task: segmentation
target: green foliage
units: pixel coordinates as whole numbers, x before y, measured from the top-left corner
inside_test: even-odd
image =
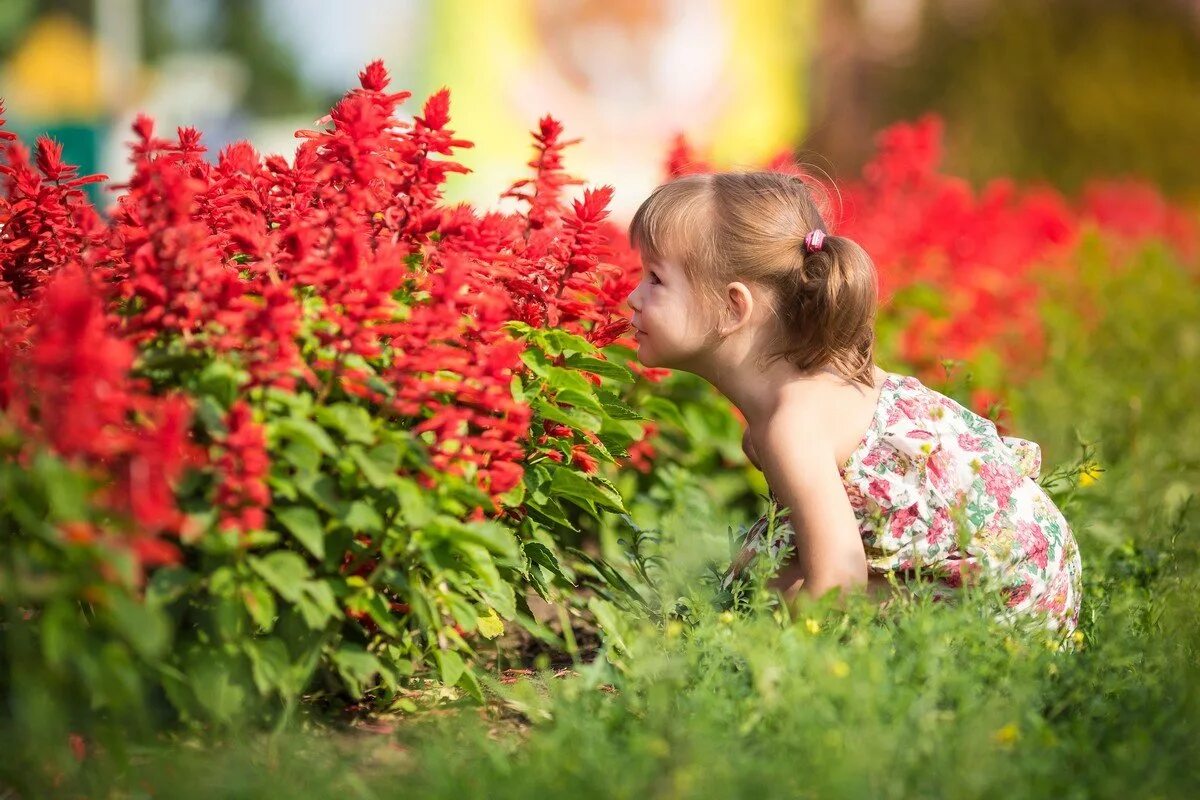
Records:
[[[508,512],[491,520],[468,513],[488,501],[468,479],[434,470],[423,438],[410,432],[411,420],[396,418],[330,384],[319,390],[246,389],[248,377],[235,362],[185,352],[176,341],[154,341],[144,349],[137,369],[158,391],[181,386],[195,401],[194,439],[203,447],[220,448],[230,406],[246,398],[264,432],[272,501],[262,530],[222,530],[212,473],[193,470],[180,487],[178,501],[193,522],[180,563],[153,570],[145,581],[121,548],[83,546],[65,540],[62,525],[92,520],[92,481],[69,466],[43,454],[26,470],[9,457],[0,462],[3,586],[6,689],[18,711],[13,730],[34,726],[59,744],[71,729],[103,736],[103,723],[118,730],[127,715],[149,730],[172,716],[198,727],[287,725],[305,695],[313,707],[403,707],[410,687],[432,677],[482,703],[478,648],[513,624],[561,648],[565,642],[534,618],[525,598],[529,588],[551,603],[563,603],[585,587],[637,598],[637,591],[602,557],[579,549],[583,527],[598,528],[604,515],[626,512],[621,493],[602,472],[575,464],[575,451],[583,446],[600,465],[612,465],[643,432],[626,394],[634,376],[579,336],[513,324],[513,332],[528,339],[527,371],[513,377],[512,391],[535,409],[534,431],[552,422],[566,427],[539,446],[532,442],[525,480],[507,494]],[[362,362],[352,365],[369,373],[379,365]]]
[[[1025,181],[1044,180],[1073,193],[1094,177],[1138,175],[1171,193],[1196,197],[1200,174],[1193,148],[1186,143],[1200,139],[1200,107],[1189,101],[1200,89],[1200,41],[1194,25],[1194,10],[1176,3],[1097,3],[1086,0],[1011,0],[958,11],[948,2],[926,5],[916,43],[905,62],[881,61],[872,80],[879,103],[869,111],[868,128],[930,110],[943,114],[957,146],[948,156],[951,172],[979,181],[1001,174]]]

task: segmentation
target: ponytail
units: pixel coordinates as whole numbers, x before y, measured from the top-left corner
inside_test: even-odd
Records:
[[[796,234],[796,263],[794,268],[779,276],[777,283],[778,311],[784,334],[784,341],[767,355],[768,361],[786,359],[804,372],[832,365],[850,380],[872,385],[874,378],[874,331],[878,293],[874,264],[864,249],[852,239],[826,234],[819,248],[809,252],[804,236]]]

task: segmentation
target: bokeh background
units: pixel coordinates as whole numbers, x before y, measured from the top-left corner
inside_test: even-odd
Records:
[[[787,146],[835,178],[855,176],[872,151],[874,133],[894,121],[934,110],[946,119],[947,171],[980,183],[993,176],[1047,182],[1071,194],[1089,179],[1138,175],[1181,202],[1200,197],[1200,2],[1191,0],[658,0],[5,0],[0,5],[0,97],[6,98],[12,127],[27,138],[46,130],[65,143],[67,159],[119,180],[127,170],[124,142],[135,113],[148,112],[166,129],[189,124],[203,131],[212,156],[233,140],[248,139],[263,151],[291,154],[295,129],[312,126],[373,58],[384,58],[396,88],[414,92],[405,109],[412,114],[431,91],[450,86],[453,128],[476,146],[462,158],[474,172],[450,177],[446,198],[504,209],[497,199],[532,155],[530,132],[543,114],[554,114],[580,142],[567,166],[590,181],[615,185],[614,215],[624,218],[663,176],[661,165],[673,134],[682,133],[723,165],[756,164]]]
[[[70,177],[47,144],[35,169],[6,143],[0,210],[0,797],[546,797],[797,797],[1200,797],[1200,412],[1200,2],[1194,0],[0,0],[0,98],[25,145],[47,131],[66,145],[65,159],[113,180],[86,186],[103,208],[130,172],[125,145],[135,114],[202,131],[210,159],[235,140],[287,156],[373,59],[383,58],[410,115],[445,86],[464,176],[422,164],[376,213],[373,177],[406,140],[359,161],[371,168],[332,184],[316,177],[375,129],[329,132],[334,144],[291,185],[244,148],[223,175],[149,146],[125,218],[105,227],[83,209],[62,213]],[[617,227],[685,155],[721,168],[790,162],[789,154],[839,181],[850,233],[875,259],[882,281],[877,363],[926,383],[1042,448],[1041,485],[1069,520],[1084,561],[1083,611],[1070,647],[992,622],[982,601],[838,610],[811,604],[793,621],[765,586],[779,564],[759,562],[744,593],[716,590],[748,527],[769,508],[766,482],[741,451],[744,420],[698,376],[633,371],[636,342],[605,339],[604,360],[554,358],[571,334],[604,332],[641,268]],[[478,520],[449,471],[420,492],[417,438],[467,462],[493,443],[524,464],[510,515]],[[601,199],[560,217],[557,168],[531,169],[538,122],[549,114],[564,125],[565,166]],[[528,324],[527,425],[496,427],[518,356],[498,335],[512,320]],[[416,411],[362,396],[363,375],[396,382],[422,399]],[[173,447],[188,431],[203,447],[203,461],[172,488]],[[302,367],[327,382],[272,393],[242,377],[285,378]],[[247,201],[278,186],[284,211],[207,201],[201,190]],[[436,243],[421,211],[463,200],[471,207],[441,220]],[[532,173],[546,192],[523,202],[500,195]],[[399,252],[410,252],[412,288],[393,291]],[[197,410],[186,432],[174,401],[178,389]],[[563,294],[584,264],[600,281]],[[192,531],[158,520],[186,511]],[[516,591],[535,601],[527,617],[515,609]],[[443,388],[459,372],[465,397]]]

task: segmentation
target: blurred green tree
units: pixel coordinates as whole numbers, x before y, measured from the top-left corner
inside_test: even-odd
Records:
[[[978,183],[1001,174],[1023,181],[1044,179],[1070,193],[1092,177],[1136,174],[1149,179],[1177,198],[1200,198],[1200,166],[1195,147],[1200,134],[1200,8],[1184,0],[988,0],[923,0],[916,14],[914,38],[884,56],[877,31],[872,39],[867,2],[834,0],[823,5],[826,36],[814,67],[818,77],[818,106],[807,146],[834,159],[840,173],[855,174],[870,152],[872,134],[892,122],[935,110],[946,119],[948,147],[946,169]]]
[[[267,24],[261,3],[256,0],[204,0],[208,7],[203,31],[189,31],[184,38],[171,23],[172,3],[155,0],[142,0],[143,16],[143,46],[146,59],[151,63],[180,48],[188,41],[202,41],[206,49],[222,51],[234,56],[247,68],[248,86],[241,105],[257,117],[316,110],[318,97],[304,82],[296,69],[295,56],[278,38]]]

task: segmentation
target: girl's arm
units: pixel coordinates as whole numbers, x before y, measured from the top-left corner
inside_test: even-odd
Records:
[[[797,555],[791,571],[782,571],[775,584],[792,579],[783,594],[790,602],[800,590],[816,598],[835,588],[852,589],[867,584],[867,562],[856,520],[839,473],[832,438],[811,420],[781,417],[770,422],[759,444],[761,449],[757,453],[767,480],[780,504],[789,509]]]

